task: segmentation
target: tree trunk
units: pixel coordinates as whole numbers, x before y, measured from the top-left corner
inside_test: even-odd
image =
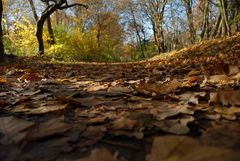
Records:
[[[227,1],[223,0],[218,0],[219,8],[222,19],[221,18],[222,22],[222,32],[223,36],[231,36],[231,33],[228,20],[227,11],[226,12],[227,8]]]
[[[170,50],[172,50],[176,49],[177,45],[176,32],[177,28],[176,30],[175,19],[175,18],[173,6],[173,1],[170,5],[171,9],[170,12],[171,10],[171,24],[172,32],[171,30],[172,34],[171,32],[172,37],[171,35],[171,41],[172,41]]]
[[[0,61],[3,61],[4,53],[3,37],[2,25],[2,21],[3,9],[3,5],[2,0],[0,0]]]
[[[164,52],[166,51],[164,39],[163,28],[163,19],[166,5],[168,1],[166,0],[155,0],[157,1],[148,0],[147,3],[147,11],[149,14],[149,18],[151,19],[151,23],[155,41],[156,45],[158,49],[158,53]]]
[[[50,17],[48,18],[47,19],[47,27],[50,39],[49,41],[48,39],[48,43],[51,45],[54,45],[55,43],[55,39],[53,31]]]
[[[39,54],[42,55],[44,54],[44,47],[43,36],[42,38],[43,34],[43,29],[44,23],[47,19],[48,18],[49,18],[51,14],[55,12],[60,6],[61,8],[61,4],[57,5],[55,5],[48,10],[44,12],[40,18],[37,23],[37,30],[36,35],[38,42]]]
[[[203,22],[203,26],[202,24],[203,28],[201,34],[201,39],[204,39],[204,37],[209,38],[209,33],[208,29],[209,25],[208,27],[209,23],[209,17],[208,19],[209,15],[209,0],[205,0],[204,3],[204,11]]]
[[[37,25],[37,30],[36,35],[38,42],[39,54],[42,55],[44,54],[44,47],[43,36],[42,38],[43,34],[43,29],[44,23],[46,19],[47,18],[42,18],[42,17],[38,20]]]
[[[137,23],[136,17],[134,11],[132,4],[130,4],[130,11],[132,16],[134,28],[135,28],[136,35],[139,43],[139,45],[141,52],[141,57],[144,58],[145,58],[144,47],[144,45],[140,34],[139,27]]]
[[[192,0],[184,0],[186,9],[187,16],[190,34],[190,39],[192,44],[196,43],[195,42],[196,36],[196,32],[194,26],[193,20],[192,5]]]
[[[54,45],[55,44],[55,40],[53,31],[51,21],[50,15],[47,19],[47,27],[50,39],[49,41],[48,39],[48,43],[51,45]],[[48,8],[49,4],[49,1],[46,1],[46,5]]]
[[[88,8],[87,6],[82,4],[76,3],[69,5],[68,5],[66,0],[61,0],[56,3],[52,5],[49,5],[47,8],[42,14],[40,18],[37,23],[37,30],[36,35],[38,42],[39,54],[42,55],[44,54],[44,44],[42,36],[43,36],[43,29],[44,23],[57,9],[61,9],[61,10],[69,8],[76,6],[80,6],[83,7]],[[64,4],[66,4],[65,6],[61,6]]]
[[[38,21],[38,17],[35,6],[33,0],[28,0],[28,1],[30,5],[32,10],[33,16],[36,22]]]

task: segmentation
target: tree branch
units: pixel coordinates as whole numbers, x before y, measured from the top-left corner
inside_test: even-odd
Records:
[[[50,4],[52,5],[48,5],[46,9],[42,12],[43,14],[47,12],[50,8],[54,6],[54,4]]]
[[[83,4],[76,3],[74,4],[67,5],[69,4],[67,4],[58,8],[61,10],[69,8],[76,6],[80,6],[85,8],[88,9],[88,6]]]

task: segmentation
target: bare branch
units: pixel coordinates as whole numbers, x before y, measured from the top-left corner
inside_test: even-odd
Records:
[[[80,6],[85,8],[88,9],[88,6],[83,4],[75,3],[73,4],[69,4],[71,5],[66,4],[66,5],[60,7],[59,9],[61,10],[69,8],[76,6]]]

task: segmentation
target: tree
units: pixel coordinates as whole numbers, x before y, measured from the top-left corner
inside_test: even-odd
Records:
[[[0,60],[1,62],[4,56],[4,51],[3,38],[2,23],[3,8],[3,4],[2,0],[0,0]]]
[[[144,19],[142,15],[143,11],[141,7],[138,2],[138,1],[135,2],[131,0],[127,0],[123,2],[124,6],[123,7],[127,9],[127,11],[130,16],[126,16],[129,17],[130,17],[128,24],[128,28],[132,29],[131,32],[135,33],[136,37],[136,41],[138,42],[138,46],[140,49],[141,53],[141,57],[144,58],[146,57],[144,52],[145,48],[145,42],[147,41],[146,39],[146,35],[143,22],[144,20]]]
[[[240,1],[238,0],[229,0],[229,6],[228,4],[229,10],[229,16],[230,26],[234,26],[233,29],[234,27],[236,32],[240,32]]]
[[[196,37],[196,32],[194,26],[193,19],[192,4],[192,0],[183,0],[183,3],[184,1],[187,16],[189,29],[190,33],[190,38],[192,45],[195,41]]]
[[[37,29],[36,36],[38,41],[39,49],[39,54],[42,55],[44,54],[44,49],[43,34],[43,27],[46,20],[57,10],[62,10],[70,8],[75,6],[79,6],[83,7],[88,8],[86,5],[78,3],[68,4],[67,0],[40,0],[43,2],[48,2],[49,4],[42,14],[37,23]]]
[[[165,8],[168,1],[169,0],[145,0],[143,4],[142,2],[142,5],[145,5],[146,9],[146,13],[147,12],[151,23],[154,36],[154,39],[159,53],[164,52],[166,51],[165,44],[163,27],[163,23]]]
[[[50,45],[54,45],[55,43],[54,33],[53,32],[51,20],[50,15],[47,19],[47,27],[50,39],[49,38],[48,42]],[[45,3],[47,8],[50,4],[49,3],[49,2],[50,1],[46,1]]]
[[[38,17],[35,6],[33,0],[28,0],[29,3],[33,14],[33,16],[36,22],[38,21]]]
[[[204,37],[209,38],[209,0],[204,0],[203,2],[204,8],[203,19],[202,26],[202,30],[201,35],[200,35],[203,40]]]
[[[221,32],[223,36],[231,36],[231,33],[228,19],[227,8],[227,2],[228,4],[227,0],[218,0],[219,9],[221,16],[221,17],[222,22],[221,20],[222,31]]]

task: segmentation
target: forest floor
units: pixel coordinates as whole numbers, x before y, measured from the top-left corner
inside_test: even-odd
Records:
[[[36,57],[23,57],[15,58],[13,62],[2,64],[0,68],[0,161],[7,161],[145,161],[204,161],[208,160],[215,161],[240,161],[240,155],[240,35],[222,40],[218,39],[204,42],[200,44],[161,56],[156,57],[146,61],[130,63],[51,63],[46,60]]]

